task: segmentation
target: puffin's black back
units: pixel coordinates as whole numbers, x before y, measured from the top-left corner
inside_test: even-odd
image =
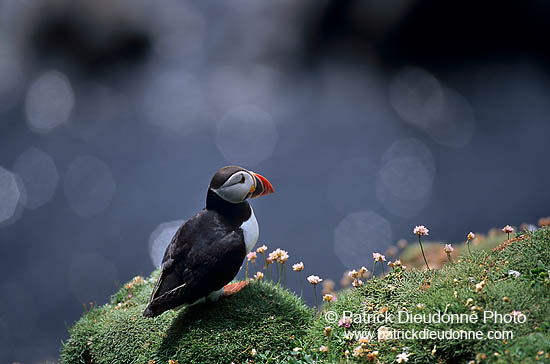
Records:
[[[251,216],[251,208],[247,201],[237,204],[232,204],[222,199],[210,189],[207,194],[206,208],[184,223],[177,232],[166,250],[162,264],[162,271],[151,297],[149,305],[143,315],[147,317],[154,317],[169,309],[175,308],[184,304],[190,304],[229,283],[238,273],[246,254],[243,232],[240,228],[241,224]]]

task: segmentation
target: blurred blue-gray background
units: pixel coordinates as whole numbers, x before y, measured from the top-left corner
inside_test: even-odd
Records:
[[[259,243],[288,250],[291,264],[303,260],[309,273],[337,280],[345,269],[371,263],[371,255],[403,238],[410,239],[413,225],[426,224],[432,238],[449,242],[461,241],[469,231],[487,231],[490,227],[533,222],[549,213],[550,91],[549,65],[550,7],[546,1],[519,1],[313,0],[150,1],[144,0],[0,0],[0,293],[0,363],[56,361],[61,340],[89,302],[105,303],[118,286],[138,274],[147,275],[154,269],[176,226],[203,207],[206,189],[213,172],[225,164],[239,164],[265,176],[272,182],[277,194],[253,201],[261,232]],[[291,288],[299,288],[298,278],[289,273],[287,280]]]

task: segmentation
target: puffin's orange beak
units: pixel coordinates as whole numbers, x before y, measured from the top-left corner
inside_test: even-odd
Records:
[[[250,197],[254,198],[262,196],[269,194],[274,193],[274,191],[273,187],[269,181],[266,178],[259,174],[252,172],[251,173],[255,178],[256,182],[256,186]]]

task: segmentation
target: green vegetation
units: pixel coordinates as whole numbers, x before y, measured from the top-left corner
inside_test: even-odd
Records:
[[[344,352],[348,349],[350,362],[371,359],[375,362],[395,362],[397,354],[408,353],[408,363],[466,363],[472,360],[480,363],[547,362],[550,349],[550,237],[550,229],[546,228],[533,233],[520,234],[516,241],[502,249],[494,251],[473,250],[471,258],[465,249],[459,259],[437,271],[404,270],[396,269],[382,279],[369,280],[363,287],[342,292],[339,296],[339,300],[328,305],[314,324],[307,341],[309,346],[306,351],[313,352],[322,345],[330,348],[328,353],[317,353],[313,357],[339,362],[346,359]],[[404,339],[379,341],[375,339],[361,344],[354,338],[350,340],[345,335],[346,330],[377,331],[381,325],[391,330],[457,330],[480,331],[485,334],[492,331],[513,331],[513,339],[487,340]],[[397,315],[399,310],[405,310],[410,314],[430,315],[436,312],[466,314],[477,313],[480,319],[475,323],[442,324],[434,323],[398,323]],[[336,311],[341,318],[344,311],[351,311],[356,314],[389,312],[397,322],[373,324],[353,322],[348,330],[332,322],[327,322],[325,315],[326,311]],[[521,313],[527,317],[526,323],[494,323],[493,318],[483,321],[483,311],[490,311],[502,314]],[[323,332],[326,326],[332,326],[332,331],[329,340]],[[509,274],[509,270],[518,271],[522,276],[516,277]]]
[[[429,272],[412,268],[396,268],[384,277],[365,281],[363,286],[338,292],[338,301],[326,303],[315,317],[296,295],[272,283],[253,282],[239,293],[214,304],[196,306],[178,311],[170,311],[154,319],[143,319],[141,315],[154,283],[155,276],[144,281],[135,279],[120,290],[107,305],[92,308],[71,328],[71,338],[63,345],[61,359],[64,364],[89,363],[123,364],[144,363],[168,364],[169,360],[176,360],[180,363],[323,363],[358,362],[395,363],[399,354],[406,354],[409,363],[467,363],[472,360],[478,363],[550,363],[550,227],[531,233],[522,233],[503,246],[496,247],[506,239],[499,234],[472,245],[471,257],[466,247],[454,247],[460,254],[440,269]],[[513,332],[513,338],[486,340],[471,339],[451,340],[437,338],[417,339],[377,340],[377,331],[383,325],[389,330],[454,330],[479,331],[485,335],[492,330],[506,336]],[[398,312],[406,310],[410,314],[430,315],[438,312],[471,315],[477,313],[479,321],[449,324],[431,323],[397,322]],[[351,320],[349,329],[341,326],[325,314],[333,310],[340,319],[345,311],[361,314],[387,313],[394,316],[394,322],[368,323]],[[484,311],[507,315],[521,322],[521,315],[527,318],[524,323],[483,321]],[[374,332],[374,338],[367,340],[349,336],[350,331]],[[425,248],[431,266],[429,250],[439,245],[426,243]],[[509,273],[510,269],[519,272],[519,277]]]
[[[70,331],[71,337],[62,347],[61,362],[66,364],[89,363],[106,364],[159,363],[166,364],[171,360],[177,360],[181,363],[220,363],[241,362],[251,357],[251,350],[255,349],[267,359],[273,359],[291,352],[296,341],[305,335],[313,317],[312,312],[292,293],[275,284],[253,282],[236,295],[221,300],[215,304],[198,305],[177,311],[170,311],[152,319],[141,316],[154,284],[154,278],[146,280],[135,279],[113,296],[111,303],[92,309],[81,318]]]

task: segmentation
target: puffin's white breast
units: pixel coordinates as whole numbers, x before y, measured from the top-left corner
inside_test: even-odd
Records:
[[[248,220],[242,223],[241,228],[243,230],[246,249],[247,254],[252,250],[256,243],[258,239],[259,235],[259,229],[257,221],[253,210],[251,206],[250,207],[251,211],[251,215]]]

